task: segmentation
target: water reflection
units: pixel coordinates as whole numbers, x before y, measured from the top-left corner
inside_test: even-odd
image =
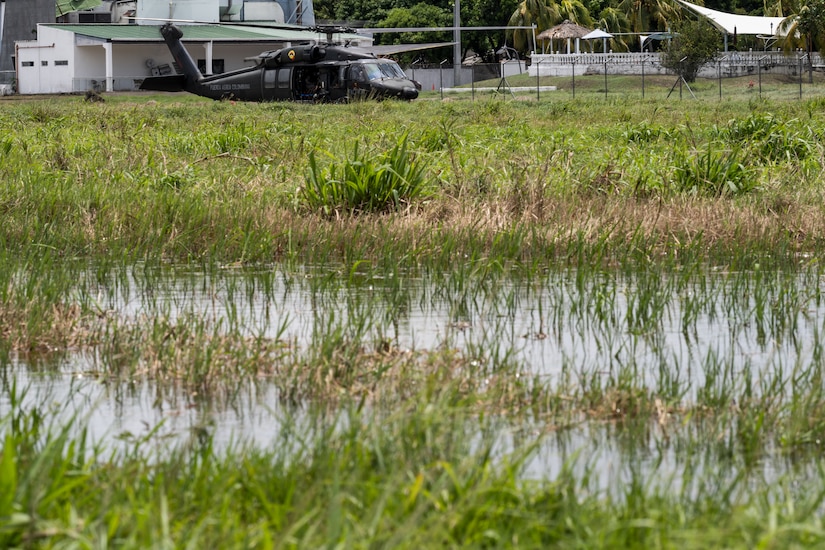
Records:
[[[294,269],[277,268],[201,270],[175,266],[141,267],[102,274],[91,270],[81,273],[73,299],[106,315],[140,325],[162,317],[172,322],[195,318],[222,331],[288,342],[299,350],[311,348],[338,330],[347,340],[369,344],[390,339],[396,347],[411,349],[457,348],[494,370],[497,364],[514,361],[553,383],[563,380],[618,379],[625,376],[664,395],[677,395],[686,400],[805,367],[820,360],[825,316],[821,278],[817,269],[768,273],[695,272],[691,274],[607,271],[584,274],[574,270],[547,270],[527,276],[498,275],[475,278],[459,274],[380,272],[335,266],[304,266]],[[95,349],[42,356],[8,356],[3,362],[0,416],[8,411],[10,386],[26,387],[26,405],[47,405],[65,415],[83,418],[93,438],[127,445],[144,437],[181,443],[206,432],[223,444],[241,439],[268,446],[278,438],[284,411],[276,389],[263,381],[240,384],[222,400],[204,399],[190,389],[139,378],[125,382],[107,377],[106,360]],[[610,425],[585,425],[548,438],[527,469],[529,474],[560,472],[571,460],[600,487],[636,473],[630,466],[651,467],[665,473],[682,468],[683,452],[663,444],[665,437],[634,432],[629,444]],[[769,471],[785,470],[775,465]]]

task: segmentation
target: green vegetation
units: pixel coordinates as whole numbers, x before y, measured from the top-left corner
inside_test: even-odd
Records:
[[[664,48],[664,53],[662,57],[662,65],[672,70],[689,83],[693,83],[702,67],[715,59],[720,49],[721,41],[719,31],[706,21],[683,21],[672,29],[675,35]]]
[[[823,323],[823,103],[806,84],[804,100],[759,99],[749,91],[725,100],[640,99],[637,89],[619,85],[605,101],[600,78],[582,80],[582,97],[563,91],[536,102],[534,97],[317,105],[208,102],[189,96],[110,96],[94,105],[75,97],[0,101],[0,213],[0,546],[13,548],[413,546],[639,548],[799,548],[825,545],[821,441],[825,441]],[[80,376],[122,400],[147,384],[155,402],[196,409],[203,420],[190,434],[168,437],[162,423],[139,434],[92,435],[85,416],[19,385],[24,373],[33,385]],[[244,407],[272,417],[273,442],[215,438],[211,418]]]
[[[334,164],[324,170],[319,167],[314,150],[309,153],[309,173],[306,179],[306,185],[302,190],[302,201],[310,211],[321,211],[326,215],[346,213],[353,214],[364,212],[370,213],[399,210],[426,196],[430,182],[422,162],[409,153],[407,136],[403,136],[390,151],[359,154],[357,142],[351,159],[346,159],[340,168]]]

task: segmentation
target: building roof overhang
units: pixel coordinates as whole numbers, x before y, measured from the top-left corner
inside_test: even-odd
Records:
[[[321,41],[326,40],[326,33],[314,31],[306,27],[285,25],[270,26],[266,25],[217,25],[190,24],[182,26],[184,33],[182,40],[186,42],[224,42],[229,43],[282,42],[291,41],[298,42]],[[150,43],[163,41],[158,25],[87,24],[46,24],[42,26],[69,32],[100,41],[116,43]],[[334,38],[338,40],[364,40],[365,37],[352,33],[335,33]]]

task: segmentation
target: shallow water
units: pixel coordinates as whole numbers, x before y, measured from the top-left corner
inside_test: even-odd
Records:
[[[689,400],[698,391],[713,391],[713,385],[754,382],[756,392],[765,374],[804,369],[820,358],[824,328],[823,279],[815,268],[769,273],[734,273],[711,269],[691,274],[680,273],[548,270],[525,277],[504,273],[480,276],[356,272],[336,266],[307,266],[289,271],[276,268],[232,269],[202,272],[186,267],[139,267],[103,276],[90,270],[80,276],[74,300],[139,324],[155,318],[204,320],[223,331],[282,339],[306,350],[336,329],[367,346],[386,338],[399,348],[432,349],[442,346],[456,347],[492,368],[512,360],[534,373],[556,381],[562,377],[611,379],[631,375],[635,383],[666,392],[675,387]],[[26,403],[48,405],[61,416],[82,418],[93,439],[128,445],[145,437],[158,441],[185,442],[206,432],[218,442],[247,441],[267,446],[277,437],[283,412],[277,391],[263,382],[240,389],[231,399],[219,403],[145,379],[125,383],[107,379],[95,350],[51,356],[43,360],[12,355],[2,367],[1,417],[8,411],[10,386],[27,387]],[[597,470],[596,484],[610,484],[615,468],[631,476],[630,465],[645,464],[662,472],[675,470],[679,457],[672,448],[662,451],[662,434],[653,433],[629,446],[621,444],[610,427],[584,425],[548,439],[527,467],[528,475],[557,472],[570,457],[586,456],[582,467]],[[539,437],[543,426],[518,430]],[[786,468],[778,463],[766,466],[768,472],[782,472]]]
[[[433,349],[443,345],[454,346],[492,362],[512,358],[539,375],[558,376],[562,371],[607,373],[630,367],[649,385],[657,385],[666,374],[690,378],[696,386],[704,383],[702,364],[721,359],[729,363],[734,372],[786,369],[809,362],[819,350],[825,319],[825,304],[821,298],[825,284],[816,269],[790,273],[731,273],[711,270],[689,276],[641,271],[637,273],[599,272],[582,275],[574,271],[547,271],[529,279],[500,275],[476,280],[471,277],[348,274],[343,270],[325,266],[294,271],[226,269],[212,274],[170,269],[148,274],[134,270],[94,298],[96,306],[136,320],[187,315],[242,334],[287,340],[305,349],[337,328],[355,340],[369,343],[388,338],[399,348]]]

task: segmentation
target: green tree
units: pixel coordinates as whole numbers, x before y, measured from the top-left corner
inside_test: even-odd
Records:
[[[377,26],[384,28],[406,28],[445,27],[452,26],[453,20],[453,14],[437,6],[421,2],[409,8],[398,7],[390,10],[387,15]],[[403,43],[422,43],[444,41],[447,37],[444,32],[429,32],[389,33],[384,35],[385,39],[381,42],[394,44]]]
[[[613,38],[609,39],[610,48],[616,51],[629,51],[628,43],[625,40],[625,33],[631,33],[630,23],[625,13],[615,7],[605,7],[599,14],[598,27],[609,33],[614,34]]]
[[[398,7],[411,8],[418,1],[406,0],[313,0],[313,8],[318,19],[327,19],[342,22],[353,22],[362,23],[368,26],[373,26],[383,20],[391,9]]]
[[[801,6],[799,0],[765,0],[764,4],[763,11],[766,16],[775,16],[780,17],[790,15],[798,12]]]
[[[674,71],[688,82],[694,82],[701,67],[716,57],[721,43],[720,33],[711,25],[704,21],[686,20],[676,25],[674,36],[666,47],[662,59],[662,65]]]
[[[786,50],[791,50],[802,45],[809,54],[814,51],[825,52],[825,0],[808,0],[806,4],[799,7],[795,14],[785,19],[780,26],[778,32],[784,35],[783,45]]]
[[[435,27],[448,27],[453,25],[453,14],[441,7],[421,2],[410,8],[392,8],[387,15],[377,26],[385,28],[412,28]],[[451,32],[428,31],[423,32],[390,33],[378,35],[382,44],[415,44],[451,41]],[[446,47],[407,54],[400,56],[407,61],[420,56],[427,60],[432,61],[452,57],[452,47]]]
[[[435,0],[426,4],[418,0],[314,0],[313,5],[317,19],[351,23],[355,25],[382,27],[413,27],[453,26],[453,0]],[[461,25],[467,27],[481,27],[504,26],[516,8],[519,0],[461,0]],[[506,43],[506,32],[502,30],[462,31],[462,46],[465,53],[470,48],[479,53],[497,50]],[[381,35],[375,35],[380,43],[388,43],[388,39]],[[438,36],[436,41],[453,40],[451,36]],[[421,6],[425,6],[436,9],[427,13]],[[398,40],[398,35],[389,38],[390,42]],[[441,16],[449,13],[448,20]],[[420,42],[420,37],[411,41]],[[401,41],[407,41],[406,35]]]
[[[580,25],[588,27],[592,25],[593,21],[589,11],[585,5],[579,0],[556,0],[557,10],[559,14],[559,21],[554,22],[554,24],[567,20]]]
[[[680,20],[680,11],[673,0],[620,0],[617,8],[627,16],[632,32],[645,33],[654,30],[666,30],[669,24]]]
[[[561,19],[556,3],[548,5],[544,0],[522,0],[518,5],[506,25],[512,27],[536,25],[539,31],[549,28]],[[524,29],[514,29],[508,32],[508,37],[511,37],[513,45],[519,51],[528,51],[532,46],[532,31]]]
[[[489,27],[506,25],[511,15],[515,10],[518,4],[518,0],[461,0],[461,9],[462,25],[470,27]],[[484,55],[488,52],[494,52],[507,43],[507,33],[503,30],[488,30],[484,31],[468,31],[462,32],[462,40],[465,54],[468,48],[479,54]]]

